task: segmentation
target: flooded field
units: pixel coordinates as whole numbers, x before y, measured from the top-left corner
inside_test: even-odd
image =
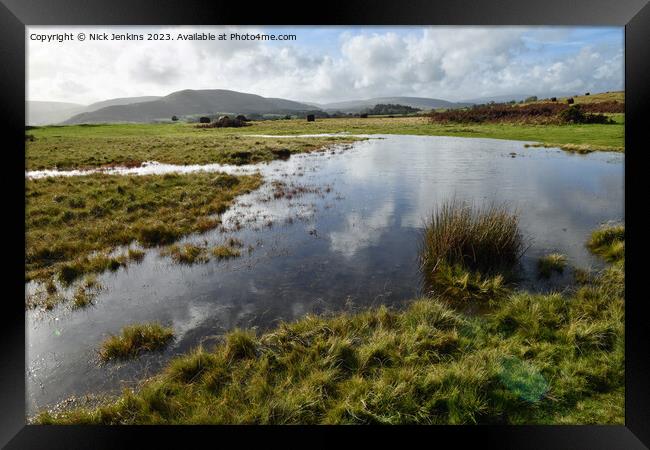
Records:
[[[257,166],[174,166],[153,163],[131,169],[113,169],[113,173],[138,174],[206,170],[234,173],[262,173],[266,182],[261,189],[238,198],[234,207],[223,215],[224,228],[188,237],[181,241],[216,246],[232,236],[243,242],[241,258],[188,265],[177,264],[157,249],[148,250],[142,262],[97,277],[102,287],[92,307],[74,311],[63,305],[51,311],[27,311],[28,413],[70,397],[117,391],[155,372],[171,357],[198,345],[216,343],[225,331],[238,327],[256,327],[262,331],[282,320],[292,320],[313,311],[317,313],[382,304],[398,305],[421,294],[416,255],[423,221],[437,203],[452,198],[478,204],[503,202],[519,212],[521,228],[529,246],[521,262],[521,287],[536,290],[562,289],[571,273],[541,282],[534,271],[537,258],[550,252],[564,253],[572,266],[587,268],[603,264],[583,246],[591,231],[603,222],[624,219],[624,155],[617,153],[570,154],[557,149],[525,148],[521,141],[443,137],[386,135],[317,153],[303,154]],[[100,364],[97,351],[101,341],[130,323],[156,321],[173,327],[177,339],[165,351],[144,355],[134,361]],[[28,294],[36,287],[30,283],[26,288]],[[26,174],[35,177],[54,174]]]

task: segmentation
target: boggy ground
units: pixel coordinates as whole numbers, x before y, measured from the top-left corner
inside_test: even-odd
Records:
[[[559,147],[571,151],[624,151],[624,114],[610,114],[613,124],[572,124],[480,123],[476,124],[454,123],[431,123],[428,117],[319,118],[314,123],[300,119],[251,122],[251,126],[240,128],[197,128],[192,124],[152,124],[53,126],[27,130],[26,157],[28,170],[87,168],[117,166],[137,166],[146,161],[176,164],[206,164],[211,163],[238,164],[268,161],[279,158],[284,154],[314,151],[338,143],[348,143],[360,139],[352,137],[301,137],[291,138],[250,136],[255,135],[284,135],[338,133],[363,134],[399,134],[472,137],[532,141],[544,146]]]
[[[174,164],[244,164],[262,162],[280,158],[288,154],[315,151],[336,143],[348,143],[358,139],[339,137],[302,138],[283,139],[243,136],[235,133],[232,128],[197,128],[191,124],[128,124],[124,125],[88,125],[37,127],[26,131],[26,161],[28,170],[88,168],[118,166],[138,166],[147,161]]]
[[[62,283],[68,284],[83,274],[117,268],[131,260],[141,259],[142,255],[136,248],[120,256],[110,253],[117,247],[137,242],[141,247],[169,244],[186,234],[206,231],[220,225],[220,216],[237,196],[258,188],[263,183],[260,175],[237,176],[203,172],[186,175],[172,174],[125,177],[118,175],[97,175],[26,180],[26,279],[45,279],[56,276]]]
[[[603,271],[591,274],[576,270],[576,284],[571,290],[545,295],[515,292],[498,299],[484,316],[463,315],[442,295],[415,300],[402,311],[384,307],[325,316],[311,315],[256,337],[253,331],[235,330],[226,336],[224,342],[209,350],[199,348],[170,362],[161,374],[144,382],[137,391],[125,390],[123,395],[98,407],[76,408],[56,413],[42,412],[33,421],[43,424],[188,424],[258,423],[269,424],[355,423],[406,424],[551,424],[624,423],[624,265],[622,252],[604,251],[605,246],[621,248],[619,231],[596,234],[597,254],[606,254],[613,263]]]

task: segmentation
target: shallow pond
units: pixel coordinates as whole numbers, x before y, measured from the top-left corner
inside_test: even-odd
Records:
[[[154,373],[172,356],[200,344],[211,345],[233,327],[257,327],[261,331],[280,321],[298,318],[309,312],[333,311],[382,304],[397,305],[420,294],[416,251],[423,221],[437,202],[453,198],[478,204],[504,201],[520,212],[522,230],[530,245],[522,260],[522,288],[539,290],[560,289],[570,280],[570,273],[545,283],[535,278],[536,258],[555,250],[567,255],[572,265],[585,268],[601,265],[583,246],[591,230],[603,222],[624,220],[624,155],[611,153],[571,154],[558,149],[524,148],[524,142],[486,139],[388,135],[318,153],[293,156],[288,160],[251,167],[229,167],[228,172],[260,171],[268,182],[259,190],[239,198],[235,207],[223,215],[227,231],[217,230],[182,240],[217,245],[233,235],[244,242],[241,258],[189,266],[174,263],[157,249],[148,250],[143,262],[97,277],[103,287],[91,308],[72,310],[65,304],[49,312],[27,311],[27,400],[28,414],[69,397],[100,392],[114,392]],[[156,321],[174,327],[177,339],[166,351],[145,355],[132,362],[99,364],[96,352],[102,340],[130,323]],[[169,166],[150,164],[159,173],[175,169]]]

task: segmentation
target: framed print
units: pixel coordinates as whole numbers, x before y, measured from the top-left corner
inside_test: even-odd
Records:
[[[2,443],[9,448],[75,448],[131,446],[135,437],[166,446],[186,445],[192,439],[265,438],[299,432],[324,444],[362,433],[378,439],[422,436],[431,442],[506,448],[642,449],[648,447],[648,356],[639,250],[644,230],[641,161],[648,131],[643,115],[648,103],[648,32],[650,9],[646,2],[418,1],[401,3],[352,1],[341,5],[299,3],[251,5],[220,2],[2,1],[2,120],[5,130],[8,259],[5,277],[12,290],[5,303]]]

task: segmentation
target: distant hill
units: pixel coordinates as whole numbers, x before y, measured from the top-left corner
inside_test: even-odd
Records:
[[[105,107],[119,105],[126,105],[157,100],[161,98],[160,96],[144,96],[140,97],[133,97],[119,98],[111,99],[94,103],[89,105],[85,108],[83,112],[92,112],[100,109]]]
[[[439,99],[415,97],[379,97],[362,100],[356,100],[323,104],[318,106],[326,111],[359,112],[368,108],[371,108],[378,104],[397,104],[407,106],[424,110],[428,110],[440,108],[448,108],[450,109],[471,106],[471,103],[457,103]]]
[[[26,104],[26,125],[40,125],[53,124],[62,122],[76,114],[82,112],[86,107],[85,105],[72,103],[41,101],[28,101]]]
[[[40,101],[28,101],[26,105],[27,113],[26,125],[45,125],[58,124],[63,122],[78,114],[85,112],[91,112],[108,106],[123,105],[155,100],[161,98],[156,96],[146,96],[142,97],[132,97],[111,99],[87,105],[72,103]]]
[[[306,104],[278,98],[266,98],[258,95],[244,93],[228,90],[181,90],[152,101],[147,101],[124,105],[114,105],[101,108],[94,111],[80,113],[63,122],[67,124],[92,123],[123,122],[149,122],[157,120],[168,120],[173,116],[206,115],[222,113],[238,113],[245,114],[249,113],[268,114],[312,110],[313,106]]]

